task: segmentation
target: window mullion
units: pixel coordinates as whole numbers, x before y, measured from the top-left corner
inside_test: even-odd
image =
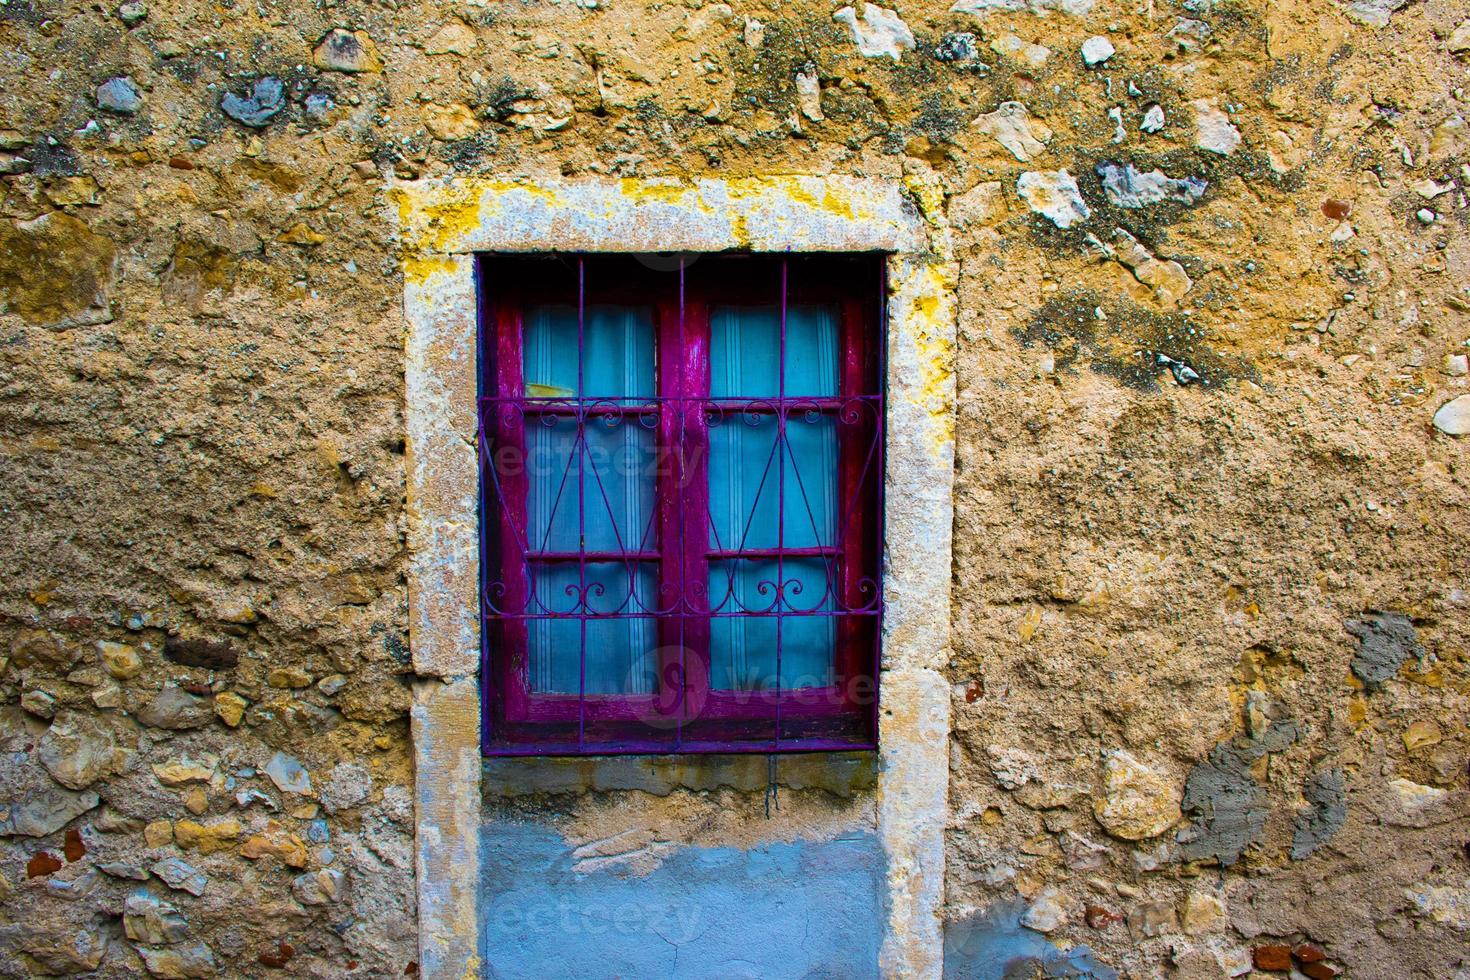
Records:
[[[683,531],[684,608],[682,647],[685,652],[685,687],[686,717],[697,717],[709,698],[710,672],[710,629],[708,583],[709,505],[709,440],[706,407],[710,396],[709,331],[710,300],[698,279],[693,284],[683,278],[681,374],[682,438],[679,455],[683,463],[680,524]]]

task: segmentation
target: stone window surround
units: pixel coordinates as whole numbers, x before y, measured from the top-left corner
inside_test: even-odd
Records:
[[[432,980],[478,975],[479,831],[481,796],[476,408],[477,290],[474,253],[486,251],[693,252],[874,251],[888,253],[887,466],[885,493],[885,593],[877,797],[878,831],[887,862],[884,928],[879,967],[884,976],[938,977],[941,969],[950,689],[942,673],[950,655],[950,591],[953,465],[956,266],[936,184],[922,178],[772,176],[735,179],[557,179],[521,182],[475,178],[399,182],[390,189],[404,272],[410,641],[417,680],[411,714],[416,776],[416,867],[421,975]]]

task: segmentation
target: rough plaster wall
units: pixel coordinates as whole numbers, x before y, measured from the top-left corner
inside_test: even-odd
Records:
[[[189,975],[399,976],[415,956],[402,538],[402,279],[389,235],[387,176],[935,172],[947,190],[961,267],[952,804],[948,893],[952,973],[974,976],[999,953],[1143,975],[1215,976],[1255,948],[1311,939],[1352,976],[1455,976],[1464,954],[1466,919],[1466,444],[1430,425],[1436,409],[1466,389],[1451,354],[1468,339],[1466,57],[1460,4],[1056,1],[913,4],[856,20],[863,49],[828,4],[221,4],[90,5],[13,0],[0,7],[0,283],[4,720],[1,972]],[[1362,625],[1387,612],[1409,618],[1416,646],[1383,681],[1352,673],[1359,641],[1403,635]],[[1110,200],[1098,165],[1173,177],[1148,204],[1115,168]],[[334,27],[362,31],[358,45],[337,43],[314,65],[312,49]],[[1079,52],[1097,34],[1117,50],[1090,70]],[[1047,954],[1034,936],[1090,946],[1089,956]],[[283,760],[261,775],[278,751],[307,767],[308,789]],[[1141,130],[1158,104],[1162,130]]]
[[[1293,962],[1282,946],[1317,943],[1328,959],[1294,961],[1313,976],[1444,977],[1464,975],[1470,809],[1466,807],[1467,577],[1467,444],[1430,424],[1441,405],[1466,391],[1452,356],[1470,339],[1470,243],[1466,202],[1465,59],[1447,50],[1465,7],[1432,1],[1400,10],[1382,30],[1360,25],[1328,3],[1155,5],[1152,20],[1100,3],[1086,19],[1016,17],[1017,32],[1055,49],[1026,103],[1055,133],[1033,163],[969,157],[968,180],[1000,181],[961,256],[954,734],[947,894],[953,934],[969,936],[1019,894],[1010,918],[1043,930],[1057,945],[1088,944],[1097,960],[1124,974],[1207,976]],[[1209,181],[1202,200],[1118,208],[1097,181],[1097,165],[1109,160]],[[1092,218],[1065,231],[1010,196],[1016,170],[1063,167],[1076,177]],[[1193,287],[1177,297],[1085,239],[1088,232],[1121,256],[1112,228],[1125,228],[1160,260],[1176,260]],[[1195,99],[1228,110],[1242,142],[1227,156],[1196,146]],[[1077,60],[1078,41],[1111,22],[1118,55],[1090,73]],[[1157,136],[1139,133],[1140,117],[1157,103],[1169,121]],[[1107,108],[1120,104],[1126,135],[1115,145]]]

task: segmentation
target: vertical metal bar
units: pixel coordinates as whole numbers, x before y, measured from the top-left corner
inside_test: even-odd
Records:
[[[779,749],[781,731],[783,634],[782,621],[785,602],[784,552],[786,438],[787,415],[786,388],[788,305],[788,256],[782,255],[780,269],[780,323],[778,365],[778,410],[776,414],[778,461],[777,563],[776,646],[776,698],[774,716],[774,732],[775,746]]]
[[[579,636],[578,751],[585,751],[586,693],[586,636],[587,626],[586,545],[584,476],[586,424],[586,400],[584,366],[585,358],[585,258],[579,254],[577,261],[578,293],[577,401],[575,446],[578,454],[578,591],[581,608],[578,618]]]
[[[479,525],[479,574],[477,603],[481,641],[480,664],[481,724],[480,741],[482,754],[487,752],[490,744],[492,715],[491,711],[492,699],[502,696],[502,692],[491,686],[489,631],[491,622],[486,598],[490,577],[489,558],[490,554],[489,509],[487,505],[486,469],[492,458],[486,443],[485,411],[484,400],[487,388],[487,322],[483,256],[476,256],[474,262],[474,281],[476,300],[476,446],[479,480],[477,510]]]
[[[690,565],[687,548],[687,520],[679,519],[679,539],[677,552],[679,556],[680,584],[675,608],[678,619],[679,666],[678,681],[678,699],[675,709],[675,737],[674,752],[682,748],[683,726],[688,694],[687,637],[689,582]],[[687,365],[688,347],[685,295],[686,273],[685,259],[682,252],[679,259],[678,302],[679,349],[677,353],[680,366],[677,375],[681,383],[677,396],[689,398]],[[693,406],[692,401],[681,401],[682,408],[678,424],[679,451],[676,456],[680,468],[677,481],[678,511],[681,517],[685,514],[686,496],[689,479],[687,472],[689,452],[686,437],[686,414]]]
[[[879,739],[883,638],[885,616],[884,571],[886,560],[886,423],[888,388],[887,368],[889,337],[889,315],[888,310],[890,257],[884,256],[879,260],[878,289],[877,387],[879,411],[877,415],[875,436],[878,456],[876,500],[877,547],[874,572],[876,587],[877,625],[873,632],[871,663],[873,674],[873,691],[871,700],[869,738],[876,743]]]

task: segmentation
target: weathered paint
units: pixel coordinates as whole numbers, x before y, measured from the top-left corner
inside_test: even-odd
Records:
[[[471,253],[478,251],[877,251],[890,253],[888,313],[888,472],[885,489],[885,623],[878,782],[869,834],[882,858],[874,877],[803,882],[803,898],[823,918],[861,902],[865,918],[847,931],[848,951],[885,976],[936,977],[941,969],[949,695],[941,670],[948,658],[954,408],[955,268],[937,182],[917,173],[904,181],[846,177],[786,176],[732,179],[564,180],[528,183],[485,180],[403,183],[392,189],[405,275],[408,392],[411,637],[416,670],[449,682],[424,689],[414,716],[418,764],[421,967],[427,977],[457,977],[476,967],[464,922],[480,922],[500,892],[488,864],[485,888],[464,888],[468,868],[444,842],[440,813],[454,814],[454,832],[478,852],[503,832],[463,818],[479,805],[480,781],[438,762],[478,751],[478,731],[463,720],[478,713],[479,622],[475,614],[476,528],[474,397],[475,289]],[[660,870],[673,889],[698,871],[701,852],[713,851],[740,867],[797,859],[769,840],[737,849],[676,847]],[[763,932],[763,907],[747,893],[721,906],[743,948]],[[627,762],[593,762],[592,783],[616,786]],[[730,976],[726,954],[711,946],[701,969]],[[833,824],[817,820],[808,829],[812,840],[833,841]],[[435,710],[440,690],[455,690],[455,711]],[[853,942],[883,922],[872,949]]]
[[[479,976],[479,964],[474,941],[477,926],[475,889],[479,878],[479,698],[477,678],[469,677],[446,683],[434,680],[416,684],[411,719],[416,771],[415,867],[418,884],[420,974],[427,977],[452,978]]]
[[[553,976],[708,977],[772,980],[817,977],[865,978],[877,976],[878,933],[870,926],[882,918],[878,900],[884,857],[878,841],[872,834],[854,834],[833,839],[774,842],[751,848],[687,846],[673,851],[652,871],[642,876],[615,859],[579,860],[578,849],[553,829],[537,824],[492,818],[482,829],[481,954],[487,975],[510,980]]]
[[[944,970],[945,980],[1006,980],[1013,977],[1085,977],[1094,980],[1116,980],[1118,972],[1097,960],[1086,944],[1062,950],[1041,933],[1026,928],[1019,923],[1027,905],[1020,900],[998,903],[984,911],[951,923],[946,932]]]

